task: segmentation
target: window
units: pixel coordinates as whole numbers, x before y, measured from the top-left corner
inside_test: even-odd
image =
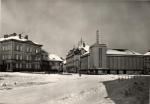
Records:
[[[29,52],[29,48],[28,46],[26,51]]]
[[[19,45],[17,45],[16,48],[17,52],[19,49]]]
[[[23,47],[21,45],[20,47],[20,51],[23,51]]]
[[[40,51],[37,49],[34,51],[37,53]]]
[[[20,55],[16,54],[16,60],[19,60],[19,56]]]
[[[5,46],[5,50],[7,51],[7,46]]]
[[[2,57],[3,61],[5,59],[5,55],[3,55]]]
[[[8,58],[9,59],[11,59],[11,55],[9,53]]]
[[[26,68],[28,68],[28,62],[26,65]]]
[[[19,66],[17,62],[16,64],[16,68],[19,68]]]
[[[39,64],[35,64],[35,69],[40,69],[40,65]]]
[[[21,54],[20,56],[20,60],[24,59],[23,58]]]
[[[10,46],[10,50],[13,50],[12,46]]]
[[[20,62],[20,68],[22,68],[22,64]]]
[[[32,52],[32,48],[30,48],[30,52]]]
[[[5,51],[5,46],[4,47],[3,45],[2,50]]]
[[[32,68],[32,66],[33,65],[29,64],[29,68]]]
[[[29,60],[32,60],[32,57],[30,55]]]
[[[27,55],[26,58],[26,60],[29,60],[29,55]]]

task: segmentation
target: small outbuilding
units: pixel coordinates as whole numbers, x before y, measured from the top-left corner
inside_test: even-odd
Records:
[[[63,59],[57,55],[55,54],[49,54],[48,58],[49,56],[49,62],[50,70],[49,71],[53,73],[63,72]]]

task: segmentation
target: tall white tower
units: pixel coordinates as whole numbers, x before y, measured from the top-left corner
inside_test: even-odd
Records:
[[[107,65],[106,67],[106,60],[107,62],[106,58],[107,58],[106,54],[107,48],[106,44],[103,44],[103,43],[99,41],[99,35],[100,37],[99,32],[99,30],[97,30],[96,33],[96,43],[94,45],[90,46],[90,69],[106,69]]]
[[[99,30],[97,30],[96,33],[96,43],[99,44]]]

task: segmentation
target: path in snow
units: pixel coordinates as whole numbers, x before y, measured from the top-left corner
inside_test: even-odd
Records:
[[[7,82],[8,86],[12,88],[11,90],[7,90],[7,89],[0,90],[0,103],[5,104],[103,104],[114,104],[114,103],[111,99],[107,98],[107,92],[102,82],[104,81],[111,80],[118,78],[118,77],[113,75],[107,76],[95,76],[83,75],[80,77],[77,75],[60,75],[40,74],[34,74],[14,73],[1,73],[0,75],[3,76],[4,80],[0,80],[0,83]],[[17,85],[13,85],[15,81],[16,83],[17,81]]]

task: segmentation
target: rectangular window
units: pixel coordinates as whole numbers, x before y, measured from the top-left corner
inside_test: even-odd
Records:
[[[27,55],[26,58],[26,60],[29,60],[29,55]]]
[[[11,59],[11,55],[8,55],[8,59]]]
[[[19,56],[20,55],[16,54],[16,60],[19,60]]]
[[[36,48],[35,53],[39,53],[39,50],[37,49]]]
[[[28,46],[26,51],[29,52],[29,48]]]
[[[5,51],[5,46],[4,47],[3,45],[2,50]]]
[[[21,45],[20,47],[20,51],[23,51],[23,47]]]
[[[3,54],[2,59],[5,60],[5,55],[4,56]]]
[[[19,68],[19,66],[17,62],[16,64],[16,68]]]
[[[21,54],[20,56],[20,60],[24,59],[23,58]]]
[[[22,64],[20,62],[20,68],[22,68]]]
[[[26,65],[26,68],[28,68],[28,62]]]
[[[32,68],[32,66],[33,65],[29,64],[29,68]]]
[[[30,48],[30,52],[32,52],[32,48]]]
[[[18,52],[19,48],[19,45],[16,45],[16,49]]]

